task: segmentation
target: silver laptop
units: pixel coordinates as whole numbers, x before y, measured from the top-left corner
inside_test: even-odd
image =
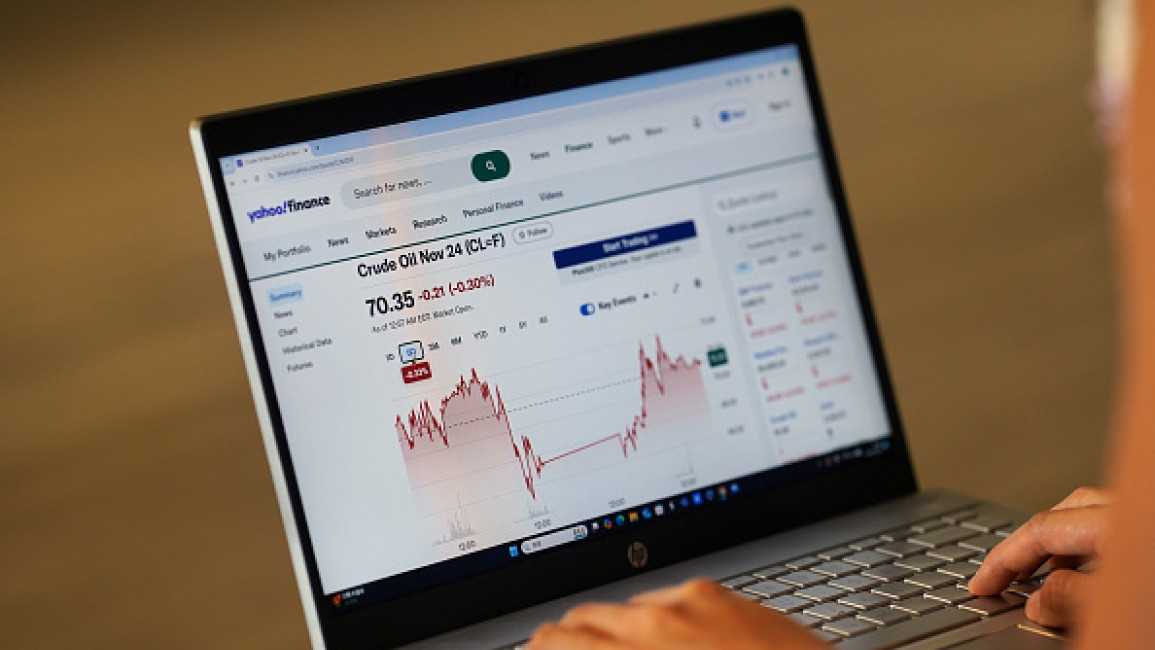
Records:
[[[314,647],[341,650],[388,647],[517,647],[537,625],[588,599],[611,600],[704,575],[801,623],[841,648],[1030,646],[1057,644],[1053,632],[1026,623],[1021,606],[1042,576],[992,598],[974,599],[962,588],[988,550],[1024,520],[1024,514],[948,492],[918,492],[875,324],[801,17],[790,9],[202,119],[192,125],[192,138]]]

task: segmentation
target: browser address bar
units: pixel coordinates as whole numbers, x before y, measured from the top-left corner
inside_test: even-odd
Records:
[[[334,158],[291,165],[278,168],[272,171],[276,179],[281,180],[297,179],[304,176],[336,170],[351,166],[356,162],[355,156],[352,154]]]
[[[510,173],[510,160],[503,151],[494,150],[467,157],[449,159],[422,165],[384,171],[345,182],[342,186],[341,195],[348,208],[360,208],[379,204],[387,201],[445,191],[503,178]],[[293,181],[308,176],[341,171],[346,168],[365,167],[372,168],[382,157],[380,152],[356,152],[337,157],[283,166],[269,173],[278,180]]]

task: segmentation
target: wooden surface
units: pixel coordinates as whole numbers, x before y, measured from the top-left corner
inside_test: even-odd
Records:
[[[0,6],[0,224],[0,296],[0,648],[305,648],[308,642],[186,131],[188,119],[201,114],[524,54],[755,9],[753,2],[492,2],[350,3],[5,3]],[[1098,476],[1113,384],[1115,300],[1103,181],[1106,171],[1087,98],[1092,68],[1090,3],[1072,0],[938,2],[889,0],[876,2],[799,2],[808,15],[833,128],[920,480],[1033,509]]]

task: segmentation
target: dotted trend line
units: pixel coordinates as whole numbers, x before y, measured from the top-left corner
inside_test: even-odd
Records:
[[[586,389],[513,408],[506,408],[506,413],[521,411],[546,405],[564,400],[591,394],[600,391],[640,381],[640,377],[631,377],[631,378]],[[450,425],[446,429],[469,425],[474,423],[496,418],[492,413]]]

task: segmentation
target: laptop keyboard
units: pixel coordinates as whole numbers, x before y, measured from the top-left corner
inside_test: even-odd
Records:
[[[1021,525],[1007,518],[969,508],[852,541],[778,563],[754,568],[718,581],[735,593],[789,617],[836,647],[887,648],[913,642],[1024,606],[1027,596],[1040,587],[1049,570],[1046,564],[1030,579],[1012,584],[999,596],[973,597],[966,586],[990,550]],[[509,647],[520,648],[524,642]]]
[[[996,515],[965,508],[933,519],[879,533],[779,563],[755,568],[719,581],[734,592],[790,617],[830,644],[866,648],[891,647],[925,638],[1024,606],[1026,597],[1040,586],[1047,572],[1046,566],[1028,580],[1013,584],[1002,594],[991,597],[973,597],[966,586],[990,550],[1013,532],[1018,523]]]

